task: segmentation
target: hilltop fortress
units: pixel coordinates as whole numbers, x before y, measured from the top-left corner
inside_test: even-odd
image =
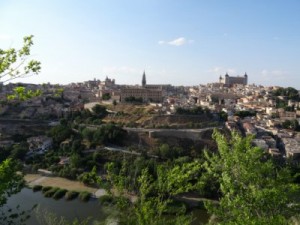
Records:
[[[235,84],[239,84],[246,85],[248,84],[248,74],[247,76],[246,72],[244,76],[229,76],[227,72],[223,79],[222,74],[219,79],[219,83],[227,85],[227,86],[231,86]]]

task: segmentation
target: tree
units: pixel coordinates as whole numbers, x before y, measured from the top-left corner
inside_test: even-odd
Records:
[[[112,96],[108,93],[104,93],[102,96],[102,100],[109,100],[111,97]]]
[[[81,174],[78,178],[78,180],[82,182],[86,185],[95,186],[100,184],[101,183],[101,179],[99,175],[97,173],[97,169],[95,165],[90,172],[85,172]]]
[[[72,130],[67,126],[62,125],[58,125],[56,126],[51,128],[49,132],[49,134],[58,145],[59,143],[63,141],[70,137],[72,133]]]
[[[14,194],[18,193],[24,186],[24,182],[23,177],[22,175],[17,173],[17,164],[11,160],[9,159],[8,159],[0,163],[0,224],[14,224],[15,221],[17,225],[18,224],[23,224],[27,217],[28,216],[26,212],[24,211],[20,213],[16,212],[13,212],[10,208],[6,210],[6,207],[2,207],[7,203],[7,198]]]
[[[27,99],[41,95],[41,90],[34,90],[36,91],[30,90],[26,90],[26,88],[21,86],[20,86],[13,89],[13,94],[7,96],[8,100],[11,100],[16,99],[22,101],[27,100]]]
[[[0,164],[0,207],[2,206],[6,203],[7,197],[11,196],[13,194],[17,193],[22,188],[24,183],[21,175],[16,173],[17,169],[16,165],[12,160],[8,159],[7,159]]]
[[[286,120],[282,123],[282,127],[286,129],[298,130],[299,128],[299,124],[297,120]]]
[[[106,107],[98,104],[96,104],[92,109],[95,114],[96,114],[98,118],[102,119],[103,118],[107,115]]]
[[[152,171],[150,171],[151,168],[144,161],[139,172],[137,189],[138,201],[131,207],[127,207],[120,216],[120,224],[141,225],[169,225],[174,224],[187,225],[191,223],[191,216],[185,215],[186,209],[183,205],[176,208],[176,216],[166,216],[167,213],[170,213],[170,206],[175,203],[173,197],[181,193],[187,192],[191,190],[195,190],[198,186],[196,181],[201,167],[200,163],[197,161],[190,163],[185,163],[181,165],[159,165]],[[117,168],[115,163],[106,163],[107,175],[107,180],[111,182],[114,188],[118,190],[121,193],[129,190],[127,189],[133,185],[130,180],[132,175],[129,171],[132,169],[137,172],[138,167],[130,168],[132,164],[124,159],[120,169]]]
[[[230,141],[227,141],[225,137],[215,130],[213,136],[217,143],[218,147],[218,154],[210,155],[206,152],[205,156],[208,161],[204,164],[208,175],[219,182],[221,195],[218,206],[206,203],[209,212],[217,216],[218,220],[218,224],[285,224],[287,219],[292,214],[295,205],[291,199],[295,187],[292,183],[292,179],[290,171],[286,168],[279,168],[275,166],[273,162],[265,157],[262,149],[251,145],[252,136],[248,136],[243,138],[234,132]]]
[[[6,50],[0,49],[0,82],[7,82],[14,79],[19,78],[30,76],[30,75],[39,73],[41,68],[41,62],[34,60],[29,60],[30,53],[30,49],[33,44],[33,35],[31,35],[23,38],[23,47],[20,49],[11,48]],[[7,197],[20,191],[24,183],[22,175],[18,174],[17,171],[16,164],[10,160],[5,160],[0,163],[0,208],[1,214],[0,216],[1,224],[11,224],[15,218],[19,216],[18,214],[13,214],[8,217],[4,214],[2,206],[6,203]],[[28,97],[34,96],[40,93],[31,91],[27,91],[23,88],[20,87],[14,90],[15,94],[19,94],[18,97],[22,100]],[[24,223],[22,213],[20,218],[19,224]],[[9,98],[13,98],[12,96]]]
[[[0,80],[2,80],[2,82],[7,82],[14,79],[19,78],[30,76],[30,75],[39,73],[41,69],[41,64],[39,61],[33,60],[29,60],[30,53],[30,49],[33,44],[33,35],[28,36],[24,37],[23,42],[23,47],[20,49],[11,48],[7,50],[0,49]]]

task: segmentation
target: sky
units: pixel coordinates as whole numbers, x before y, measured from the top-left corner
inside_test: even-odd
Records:
[[[274,85],[286,87],[291,86],[300,90],[300,0],[295,0],[109,0],[0,0],[0,49],[21,48],[23,36],[34,35],[34,45],[31,51],[33,59],[39,60],[42,64],[42,69],[39,75],[28,77],[18,81],[32,83],[58,83],[65,84],[96,79],[104,80],[106,76],[116,80],[116,84],[141,84],[142,75],[145,70],[148,84],[194,85],[217,82],[220,75],[228,74],[234,76],[248,74],[248,82],[268,86]]]

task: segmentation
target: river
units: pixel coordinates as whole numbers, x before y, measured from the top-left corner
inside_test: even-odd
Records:
[[[27,210],[31,208],[37,203],[41,209],[49,212],[54,213],[58,216],[62,216],[68,219],[72,219],[72,220],[76,218],[80,220],[90,217],[92,218],[89,224],[93,224],[96,221],[104,221],[106,217],[105,211],[97,199],[92,199],[87,202],[83,202],[77,199],[70,201],[63,199],[59,200],[55,200],[51,198],[45,198],[41,192],[34,192],[30,189],[24,188],[21,192],[9,198],[7,205],[14,208],[18,205],[21,205],[22,209]],[[31,217],[26,224],[31,225],[39,225],[37,217],[39,217],[35,211],[31,212]]]
[[[87,202],[83,202],[77,199],[70,201],[64,200],[66,199],[55,200],[51,198],[45,198],[41,192],[34,192],[30,189],[24,188],[21,192],[9,198],[7,204],[10,207],[14,208],[19,204],[23,210],[27,210],[31,208],[36,204],[38,204],[40,209],[45,210],[48,212],[55,213],[58,217],[62,216],[68,219],[73,220],[76,218],[80,220],[90,217],[90,224],[98,224],[95,222],[99,221],[104,222],[109,215],[113,214],[112,211],[114,209],[109,209],[106,207],[102,207],[97,199],[92,199]],[[206,212],[202,210],[194,210],[195,221],[194,221],[193,225],[203,224],[206,222],[208,217]],[[26,225],[40,225],[37,218],[41,216],[34,211],[33,211],[30,218],[27,220]]]

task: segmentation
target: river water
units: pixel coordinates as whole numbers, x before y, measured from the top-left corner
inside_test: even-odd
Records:
[[[83,202],[78,199],[68,201],[64,199],[57,200],[50,198],[45,198],[41,192],[34,192],[30,189],[24,187],[21,192],[9,198],[7,205],[10,207],[15,208],[15,206],[19,205],[25,210],[31,209],[35,204],[38,204],[40,211],[47,210],[47,212],[55,213],[58,217],[62,216],[68,219],[72,220],[76,218],[80,220],[90,217],[92,218],[89,224],[94,224],[95,221],[105,221],[106,215],[104,208],[102,207],[97,199],[92,199],[87,202]],[[31,225],[39,225],[38,218],[42,215],[37,215],[36,211],[31,212],[31,217],[26,224]]]
[[[64,199],[56,200],[49,198],[45,198],[41,192],[34,192],[30,189],[24,188],[21,192],[9,198],[7,204],[10,207],[14,208],[19,204],[23,210],[27,210],[31,208],[36,204],[38,204],[40,210],[38,210],[39,212],[45,210],[49,212],[53,213],[60,217],[61,216],[67,219],[72,220],[76,218],[80,220],[88,218],[92,218],[89,221],[91,225],[98,224],[97,221],[104,222],[108,216],[113,214],[112,209],[108,209],[107,207],[102,207],[97,199],[92,199],[87,202],[83,202],[78,199],[68,201]],[[195,217],[194,225],[205,224],[203,223],[207,222],[208,217],[207,213],[203,210],[194,210],[193,213]],[[27,220],[26,225],[40,225],[39,220],[40,216],[36,211],[32,211],[30,219]]]

